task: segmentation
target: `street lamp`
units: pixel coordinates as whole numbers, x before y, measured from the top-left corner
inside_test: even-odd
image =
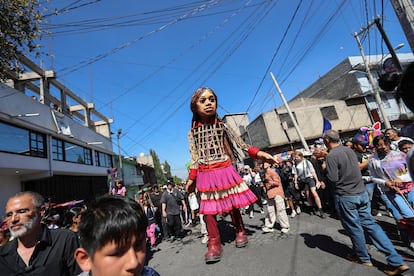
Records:
[[[122,160],[121,156],[120,147],[120,135],[122,134],[122,130],[120,127],[117,132],[117,137],[118,153],[118,157],[120,172],[121,178],[123,178]]]

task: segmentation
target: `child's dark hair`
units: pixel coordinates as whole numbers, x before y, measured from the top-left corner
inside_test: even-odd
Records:
[[[400,150],[404,147],[402,146],[409,145],[413,145],[414,143],[412,141],[408,140],[402,140],[398,143],[398,147]]]
[[[71,226],[73,222],[73,218],[81,215],[82,209],[81,207],[75,206],[77,207],[73,207],[65,212],[65,219],[64,223],[65,227],[69,227]]]
[[[147,217],[138,203],[126,197],[113,196],[109,195],[105,195],[92,202],[88,208],[82,215],[81,222],[79,227],[80,245],[88,252],[89,256],[93,259],[95,252],[103,247],[108,243],[113,241],[118,246],[122,248],[132,242],[133,237],[140,240],[141,236],[145,237],[145,233],[148,222]]]
[[[391,139],[389,137],[382,134],[379,135],[374,137],[373,140],[373,145],[376,146],[379,144],[379,141],[383,141],[385,145],[391,145]]]

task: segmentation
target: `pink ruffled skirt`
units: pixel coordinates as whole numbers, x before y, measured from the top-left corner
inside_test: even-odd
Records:
[[[256,202],[257,198],[231,164],[223,168],[219,168],[212,170],[203,171],[199,170],[197,174],[197,179],[196,183],[197,189],[200,193],[200,206],[199,213],[201,214],[212,215],[226,213],[235,208],[239,208],[248,206],[253,203]]]

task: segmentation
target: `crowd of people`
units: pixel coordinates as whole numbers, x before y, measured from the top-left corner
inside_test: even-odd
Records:
[[[193,116],[188,136],[191,158],[187,183],[174,183],[170,179],[161,189],[157,184],[129,199],[123,181],[118,179],[108,195],[102,196],[87,204],[66,208],[64,212],[59,212],[39,194],[31,191],[21,192],[9,198],[5,208],[5,218],[0,226],[0,271],[6,275],[105,275],[159,275],[155,270],[145,265],[147,247],[154,250],[160,242],[172,242],[179,241],[191,232],[191,228],[200,225],[202,235],[200,242],[208,244],[204,259],[207,264],[220,261],[223,251],[217,217],[230,216],[235,234],[235,248],[247,247],[248,241],[242,216],[254,218],[256,204],[264,218],[264,224],[260,225],[264,233],[279,231],[282,236],[290,232],[290,219],[300,219],[300,214],[304,212],[315,215],[315,219],[325,219],[328,214],[340,220],[352,243],[352,254],[348,255],[349,260],[368,267],[373,266],[366,244],[366,237],[370,238],[374,246],[385,255],[388,265],[383,271],[388,275],[398,275],[410,269],[375,219],[380,213],[377,206],[382,203],[405,236],[408,247],[414,250],[414,187],[412,176],[414,172],[413,141],[411,137],[401,137],[396,129],[390,128],[381,133],[376,134],[372,141],[362,130],[351,139],[343,140],[335,130],[326,130],[310,151],[296,150],[280,158],[247,144],[228,127],[217,114],[217,96],[211,88],[201,87],[192,96],[190,106]],[[413,89],[414,64],[407,69],[411,77],[404,75],[398,92],[409,107],[414,109],[414,105],[408,92]],[[249,155],[252,164],[238,167],[241,150]]]
[[[148,220],[143,208],[136,202],[127,197],[108,195],[101,196],[89,203],[87,208],[83,209],[79,206],[79,214],[73,206],[67,213],[71,213],[72,223],[67,228],[61,227],[51,227],[46,223],[45,214],[47,203],[40,194],[30,191],[24,191],[10,197],[5,207],[5,218],[2,224],[0,255],[0,270],[2,275],[58,275],[79,276],[94,275],[102,276],[109,275],[136,275],[155,276],[160,275],[150,267],[145,266],[147,242],[147,230]]]
[[[406,153],[413,144],[411,138],[387,135],[393,131],[388,129],[373,138],[371,148],[365,136],[358,132],[352,139],[342,141],[336,131],[327,132],[323,138],[326,142],[313,144],[310,152],[295,150],[274,162],[267,160],[255,160],[253,164],[240,167],[236,173],[255,197],[237,208],[242,217],[252,218],[259,213],[263,216],[264,225],[259,225],[264,233],[279,231],[282,236],[290,232],[290,219],[297,219],[301,213],[315,214],[315,219],[324,219],[328,215],[341,220],[353,243],[354,254],[349,256],[349,260],[368,266],[372,266],[365,244],[364,229],[379,249],[387,254],[387,259],[391,268],[386,274],[400,273],[408,269],[385,234],[374,219],[380,213],[369,207],[382,204],[407,238],[407,245],[413,250],[414,238],[414,228],[410,223],[414,218],[414,198],[413,183],[407,169]],[[205,219],[207,213],[199,211],[202,201],[198,189],[186,190],[183,182],[176,184],[169,180],[162,188],[156,185],[136,196],[134,200],[127,199],[126,189],[121,180],[117,180],[108,198],[89,204],[82,203],[67,207],[63,213],[52,208],[37,193],[23,192],[11,197],[6,206],[6,217],[0,228],[0,268],[16,271],[41,271],[47,267],[64,275],[89,275],[82,271],[99,271],[100,264],[93,265],[92,256],[100,256],[107,243],[116,247],[123,247],[125,242],[138,243],[156,252],[158,243],[179,241],[190,233],[194,226],[200,225],[201,231],[200,243],[209,243],[212,237]],[[133,232],[127,232],[123,238],[118,238],[116,231],[122,232],[119,225],[104,233],[99,234],[102,229],[118,222],[116,218],[121,207],[117,204],[132,206],[139,215],[138,221],[124,222],[126,227],[132,223],[139,223],[137,230],[141,236],[130,236]],[[53,251],[53,258],[47,261],[42,269],[38,263],[44,254],[50,253],[47,248],[37,249],[38,242],[64,244],[68,245],[57,252]],[[221,243],[214,234],[220,245],[207,252],[205,257],[207,263],[218,261],[221,255]],[[158,275],[151,269],[143,266],[142,256],[137,259],[135,268],[151,275]],[[124,201],[115,202],[111,206],[111,198],[124,198]],[[223,216],[229,215],[234,208],[217,214]],[[348,207],[351,203],[357,206],[352,214]],[[39,250],[35,258],[31,258],[35,250]],[[392,142],[398,139],[399,143],[392,147]],[[99,225],[103,216],[108,220]],[[91,242],[79,242],[82,238]],[[116,268],[122,270],[122,263]],[[131,245],[136,251],[137,245]],[[341,146],[347,143],[351,146]],[[98,234],[92,237],[90,233]]]

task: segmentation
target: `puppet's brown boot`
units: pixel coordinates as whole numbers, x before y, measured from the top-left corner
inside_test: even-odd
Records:
[[[237,248],[245,247],[248,243],[248,239],[245,230],[244,225],[239,209],[233,209],[230,213],[235,231],[235,244]]]
[[[220,261],[222,254],[223,249],[222,248],[221,242],[219,237],[213,238],[210,237],[208,243],[208,250],[204,257],[205,257],[205,261],[207,264],[210,263],[214,263]]]
[[[246,234],[244,230],[236,233],[235,243],[237,248],[239,248],[247,246],[248,242],[248,239]]]

